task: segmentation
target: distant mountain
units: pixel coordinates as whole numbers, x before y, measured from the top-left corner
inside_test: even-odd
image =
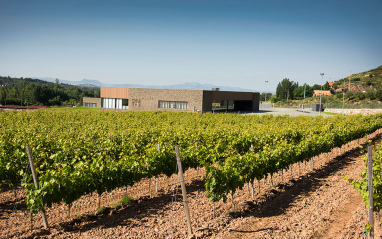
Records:
[[[210,90],[213,88],[218,88],[223,91],[237,91],[256,92],[253,90],[236,87],[222,86],[218,86],[210,84],[202,84],[195,82],[187,82],[182,84],[170,85],[149,85],[127,84],[106,84],[101,82],[97,80],[88,79],[84,79],[80,81],[69,81],[59,79],[60,83],[75,85],[85,87],[114,87],[137,88],[145,88],[168,89],[177,89],[200,90]],[[42,77],[39,78],[35,77],[35,79],[39,79],[51,82],[55,82],[56,78]]]

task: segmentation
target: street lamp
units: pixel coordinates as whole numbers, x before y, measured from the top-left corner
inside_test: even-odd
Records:
[[[268,81],[265,81],[266,85],[265,98],[265,102],[266,104],[266,99],[267,89],[267,85]]]
[[[324,73],[320,73],[321,77],[322,75],[321,84],[321,89],[320,100],[319,113],[321,116],[322,107],[321,103],[322,93],[322,85]]]

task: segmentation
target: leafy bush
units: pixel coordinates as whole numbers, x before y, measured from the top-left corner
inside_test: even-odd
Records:
[[[361,100],[365,99],[365,94],[364,93],[360,91],[356,91],[355,93],[354,91],[354,100]]]
[[[354,93],[355,92],[350,91],[346,92],[345,97],[350,100],[354,100],[355,98]]]
[[[368,88],[370,89],[366,89],[366,93],[364,94],[366,94],[366,98],[370,98],[368,99],[373,100],[376,98],[376,91],[374,89]]]
[[[378,100],[382,100],[382,89],[378,89],[380,90],[377,90],[375,94],[375,98]]]

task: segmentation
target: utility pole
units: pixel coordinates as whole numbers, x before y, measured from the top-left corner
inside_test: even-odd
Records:
[[[343,105],[342,114],[344,114],[344,102],[345,88],[345,82],[346,78],[344,78],[344,82],[343,95]]]
[[[321,77],[322,75],[321,84],[321,91],[320,98],[319,113],[321,117],[322,106],[321,104],[322,92],[322,85],[324,73],[320,73]]]
[[[306,86],[306,82],[304,85],[304,100],[305,98]]]
[[[268,81],[265,81],[266,85],[265,98],[265,102],[266,104],[266,100],[267,90],[267,85]]]

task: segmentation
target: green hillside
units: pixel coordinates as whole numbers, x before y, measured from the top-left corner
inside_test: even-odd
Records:
[[[382,66],[364,72],[353,74],[352,75],[333,82],[333,86],[331,88],[328,82],[323,86],[323,90],[330,90],[331,95],[323,95],[321,101],[325,106],[323,107],[334,108],[340,108],[344,107],[349,108],[382,108]],[[301,92],[303,92],[305,85],[297,85],[293,82],[291,82],[292,87],[287,88],[290,90],[289,95],[293,97],[288,99],[290,100],[280,99],[274,94],[271,99],[275,104],[277,101],[277,106],[284,107],[297,107],[303,104],[309,107],[310,104],[320,102],[320,97],[318,96],[312,97],[311,93],[315,90],[320,90],[321,86],[316,84],[312,87],[306,84],[306,98],[301,97]],[[343,96],[344,84],[345,82],[345,94]]]
[[[39,106],[58,106],[65,105],[69,106],[78,105],[82,105],[82,99],[84,96],[95,97],[99,97],[99,89],[95,88],[83,87],[60,83],[58,79],[55,84],[53,83],[37,79],[25,78],[12,78],[8,76],[0,76],[0,105],[5,105],[30,106],[34,105]]]
[[[355,74],[353,74],[349,77],[347,77],[334,82],[333,87],[336,90],[340,89],[340,91],[342,91],[344,84],[344,80],[345,78],[345,82],[346,86],[345,87],[348,92],[349,90],[349,79],[350,77],[350,91],[366,91],[366,89],[373,89],[378,90],[382,89],[382,66],[379,66],[379,67],[371,70]]]

